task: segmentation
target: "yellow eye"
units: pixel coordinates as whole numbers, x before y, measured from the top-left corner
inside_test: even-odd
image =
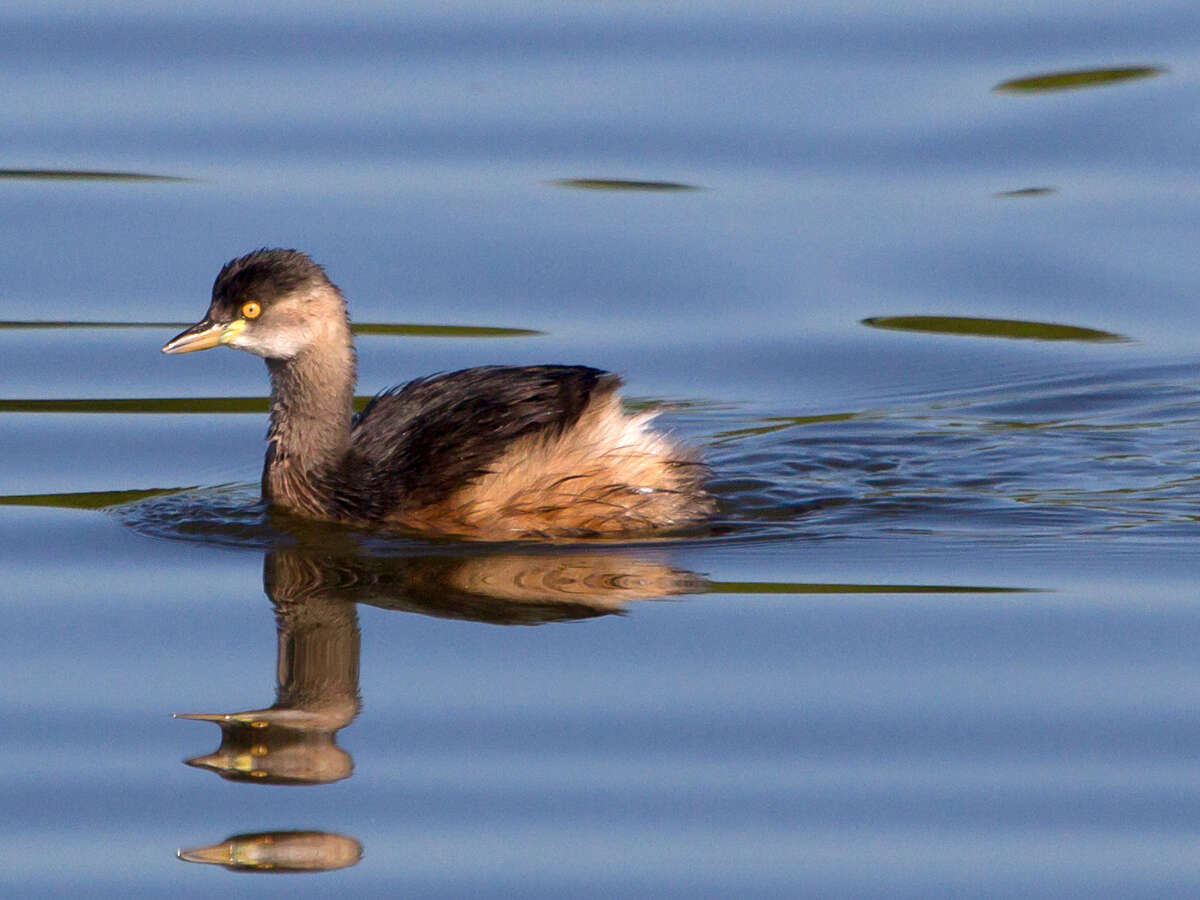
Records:
[[[256,319],[261,313],[261,308],[259,303],[255,301],[248,301],[241,306],[240,312],[242,317],[246,319]]]

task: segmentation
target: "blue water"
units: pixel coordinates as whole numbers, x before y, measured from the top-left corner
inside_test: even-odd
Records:
[[[438,4],[210,4],[201,10],[17,2],[0,12],[4,169],[145,173],[187,181],[0,178],[0,322],[179,323],[121,329],[0,327],[0,894],[15,896],[379,896],[666,897],[1193,896],[1199,889],[1200,608],[1195,605],[1200,461],[1194,118],[1200,11],[1189,3],[929,4],[902,10],[866,1],[831,4],[442,3]],[[661,424],[705,453],[723,509],[712,527],[671,541],[584,547],[489,547],[278,524],[255,501],[265,423],[262,413],[164,413],[136,400],[264,396],[262,362],[228,350],[164,358],[158,346],[203,313],[219,265],[257,246],[301,247],[326,266],[359,322],[505,326],[541,332],[533,337],[360,337],[360,394],[423,374],[488,363],[580,362],[623,373],[628,398],[662,404]],[[1032,340],[865,327],[877,316],[967,317],[1080,326],[1125,340]],[[994,93],[994,85],[1027,75],[1122,66],[1159,66],[1159,75],[1066,92]],[[217,750],[221,729],[170,715],[273,709],[292,723],[234,726],[226,779],[183,763]],[[239,858],[275,859],[276,868],[242,875],[175,856],[240,835]],[[36,411],[23,401],[124,399],[136,409]],[[672,182],[695,190],[581,189],[564,179]],[[298,859],[323,874],[280,872]]]

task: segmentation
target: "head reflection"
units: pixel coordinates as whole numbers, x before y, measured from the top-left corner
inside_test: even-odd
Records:
[[[189,862],[219,865],[232,871],[285,873],[330,871],[354,865],[361,860],[362,846],[356,839],[334,833],[315,831],[281,831],[243,834],[234,835],[217,844],[182,849],[177,852],[178,859]]]
[[[323,784],[349,777],[354,766],[351,756],[336,745],[336,733],[351,722],[359,709],[358,680],[360,638],[355,607],[330,591],[306,590],[294,578],[275,580],[277,591],[267,590],[274,603],[278,635],[276,703],[266,708],[225,714],[187,713],[178,717],[218,723],[222,732],[221,746],[214,752],[186,760],[187,764],[212,771],[228,779],[273,784]],[[268,554],[268,569],[273,567],[272,554]]]

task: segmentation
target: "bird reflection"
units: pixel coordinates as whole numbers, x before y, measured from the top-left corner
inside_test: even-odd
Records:
[[[222,729],[222,742],[216,751],[186,760],[187,764],[215,772],[225,779],[270,784],[312,785],[338,781],[352,775],[353,757],[336,744],[337,732],[352,721],[360,708],[358,681],[360,638],[355,604],[500,625],[532,625],[619,613],[630,600],[658,598],[707,590],[706,579],[650,559],[611,553],[519,553],[491,555],[388,557],[325,543],[320,547],[302,546],[268,551],[264,563],[264,589],[274,606],[278,633],[276,702],[269,707],[230,713],[183,713],[179,718],[213,722]]]
[[[269,707],[230,713],[186,713],[178,717],[213,722],[222,729],[218,750],[186,760],[188,765],[212,771],[229,780],[278,785],[318,785],[345,779],[353,773],[353,757],[337,744],[338,731],[351,723],[360,709],[359,680],[360,633],[356,604],[439,617],[505,625],[532,625],[619,613],[629,601],[707,591],[706,579],[648,558],[605,552],[563,552],[451,555],[391,556],[367,553],[333,533],[319,540],[301,539],[298,546],[269,550],[264,559],[263,585],[275,611],[278,636],[275,702]],[[288,831],[235,835],[218,844],[177,851],[181,860],[222,865],[234,871],[297,872],[341,868],[357,863],[363,848],[354,838],[317,831]]]

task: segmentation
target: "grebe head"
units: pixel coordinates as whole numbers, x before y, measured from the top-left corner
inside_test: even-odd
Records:
[[[230,261],[224,266],[214,282],[210,307],[204,319],[171,339],[161,350],[169,355],[227,345],[272,360],[290,360],[314,347],[348,345],[350,335],[344,300],[338,288],[330,281],[322,267],[298,250],[262,249]]]

